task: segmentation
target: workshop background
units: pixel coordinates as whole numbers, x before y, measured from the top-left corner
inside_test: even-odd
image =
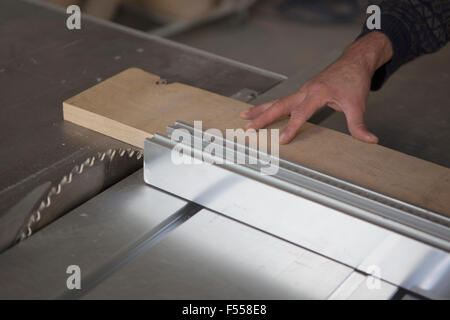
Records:
[[[294,91],[338,56],[342,49],[356,38],[366,17],[365,10],[369,0],[191,0],[45,0],[66,7],[70,4],[79,4],[85,13],[157,35],[197,48],[261,68],[285,75],[291,80],[292,87],[278,94],[287,94]],[[450,168],[450,154],[447,150],[450,143],[450,114],[447,98],[450,64],[450,50],[447,46],[437,53],[423,57],[404,66],[388,81],[381,91],[372,93],[368,105],[366,118],[369,128],[379,136],[382,145]],[[327,108],[315,116],[311,122],[348,134],[344,115]]]

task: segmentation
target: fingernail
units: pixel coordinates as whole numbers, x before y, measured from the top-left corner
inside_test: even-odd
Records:
[[[246,125],[245,125],[244,129],[247,130],[251,128],[252,124],[251,122],[249,123]]]
[[[285,136],[285,135],[286,134],[282,133],[279,138],[279,140],[280,144],[284,144]]]
[[[367,135],[368,142],[369,140],[370,142],[375,144],[378,143],[378,139],[379,141],[378,137],[374,136],[376,135],[371,134]]]

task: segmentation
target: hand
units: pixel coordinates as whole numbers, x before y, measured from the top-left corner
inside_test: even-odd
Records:
[[[287,126],[282,130],[280,137],[280,144],[289,143],[295,136],[303,124],[320,108],[326,105],[337,111],[344,112],[347,120],[348,128],[352,136],[362,141],[370,143],[378,143],[378,138],[368,130],[364,122],[364,113],[372,76],[374,71],[391,59],[392,55],[392,47],[390,41],[383,33],[373,32],[363,37],[347,48],[339,59],[315,77],[307,82],[296,92],[288,96],[254,107],[241,113],[240,118],[252,120],[244,129],[260,129],[285,116],[290,116]]]

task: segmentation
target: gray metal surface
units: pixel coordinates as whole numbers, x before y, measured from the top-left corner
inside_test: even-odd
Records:
[[[49,181],[55,184],[76,164],[93,155],[111,148],[129,148],[126,144],[62,120],[62,101],[129,67],[138,67],[172,81],[178,81],[228,96],[247,88],[262,93],[283,80],[282,76],[226,59],[124,27],[83,16],[81,30],[67,30],[66,25],[67,15],[64,10],[35,1],[2,0],[0,5],[0,84],[2,91],[0,98],[0,157],[2,161],[0,168],[0,217],[29,192],[42,183]]]
[[[173,214],[185,206],[186,202],[149,187],[143,182],[142,169],[135,173],[56,221],[44,229],[10,249],[0,255],[0,299],[52,299],[62,297],[67,292],[66,281],[68,277],[66,270],[69,265],[78,265],[81,269],[81,275],[83,279],[88,278],[131,247]]]
[[[355,271],[327,298],[330,300],[385,300],[392,299],[397,292],[398,288],[387,282],[375,278],[371,276],[364,275]]]
[[[102,299],[106,298],[121,299],[325,299],[351,273],[352,269],[323,257],[207,210],[202,210],[141,255],[105,281],[84,297],[88,299]]]
[[[173,216],[180,216],[187,203],[145,184],[140,170],[56,221],[49,226],[0,255],[0,299],[99,298],[223,298],[231,299],[258,298],[328,298],[351,273],[353,269],[221,215],[204,210],[196,213],[186,221],[181,220],[174,228],[162,229]],[[66,289],[67,269],[68,265],[78,265],[81,270],[81,290],[70,291]]]
[[[394,284],[427,296],[450,298],[450,267],[447,263],[449,256],[448,252],[426,244],[346,214],[314,201],[309,200],[310,196],[309,191],[301,187],[288,189],[292,184],[282,184],[273,177],[261,179],[259,173],[245,166],[232,164],[214,165],[208,163],[192,164],[174,164],[171,158],[172,147],[176,143],[156,134],[152,139],[147,139],[144,154],[144,176],[147,183],[257,228],[367,273],[367,268],[374,264],[387,272],[382,272],[381,278]],[[390,244],[389,259],[383,254],[379,260],[373,258],[379,248],[381,242]],[[187,152],[182,153],[189,159],[192,150],[200,158],[211,160],[212,156],[185,145]],[[448,241],[437,239],[436,243],[440,243],[445,248],[449,247]],[[433,257],[428,263],[423,263],[423,256]],[[366,212],[368,216],[374,213]],[[392,272],[394,268],[398,273]]]
[[[378,245],[364,260],[357,269],[362,270],[369,270],[375,266],[380,272],[381,278],[401,286],[423,296],[433,299],[450,299],[450,253],[437,250],[433,250],[428,246],[400,236],[396,234],[391,234],[384,239]]]
[[[2,223],[0,226],[0,253],[6,249],[20,237],[20,232],[25,224],[26,225],[30,215],[34,210],[38,210],[41,201],[51,188],[51,182],[46,182],[36,188],[27,195],[18,203],[4,214]]]

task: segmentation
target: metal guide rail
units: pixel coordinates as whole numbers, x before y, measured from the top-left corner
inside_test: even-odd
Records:
[[[200,131],[185,123],[177,122],[167,128],[168,137],[157,134],[145,142],[144,161],[144,179],[149,184],[227,216],[364,272],[374,266],[381,270],[381,279],[428,297],[450,297],[450,257],[448,253],[450,246],[450,219],[425,209],[400,201],[282,159],[275,159],[270,155],[241,145],[205,131]],[[245,157],[245,164],[240,164],[204,150],[208,144],[220,145],[226,152],[234,151],[234,157]],[[183,150],[182,157],[203,160],[193,164],[183,163],[175,164],[171,158],[174,147]],[[262,168],[275,160],[279,161],[279,171],[273,175],[260,174]],[[172,136],[176,129],[183,130],[189,139],[176,139]],[[256,163],[248,160],[256,157]]]

